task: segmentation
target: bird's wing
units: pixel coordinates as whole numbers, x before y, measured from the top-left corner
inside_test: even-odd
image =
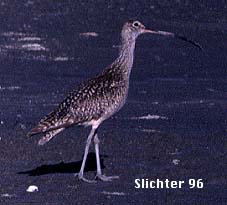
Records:
[[[45,133],[64,128],[71,126],[73,124],[83,124],[84,122],[88,122],[95,118],[101,117],[103,110],[102,99],[107,93],[111,93],[111,90],[120,89],[118,88],[124,86],[123,82],[118,81],[114,81],[111,77],[107,78],[102,76],[97,77],[92,79],[83,84],[80,84],[76,89],[69,93],[67,97],[63,101],[54,111],[50,113],[43,119],[39,122],[37,126],[32,129],[28,134],[28,136],[32,136],[41,133]]]
[[[28,132],[27,136],[30,137],[37,134],[44,133],[50,133],[48,132],[52,133],[53,131],[66,128],[72,125],[72,124],[74,124],[69,121],[66,122],[58,125],[48,125],[41,122],[35,127],[30,131]]]
[[[31,136],[41,133],[46,133],[57,129],[64,128],[68,127],[73,124],[71,113],[66,111],[65,108],[62,107],[62,102],[53,112],[49,113],[46,117],[41,120],[40,121],[37,126],[32,129],[32,130],[26,135]]]

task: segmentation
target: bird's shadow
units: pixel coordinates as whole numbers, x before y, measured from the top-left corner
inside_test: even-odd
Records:
[[[82,160],[80,161],[67,163],[61,162],[57,164],[47,165],[42,165],[34,169],[18,172],[18,174],[25,174],[31,176],[38,176],[47,174],[62,173],[78,173],[80,170],[82,164]],[[96,157],[95,153],[89,153],[87,157],[87,159],[85,169],[84,171],[86,172],[91,171],[96,171]],[[105,168],[104,163],[104,158],[108,157],[105,155],[100,155],[100,160],[101,168],[103,169]]]

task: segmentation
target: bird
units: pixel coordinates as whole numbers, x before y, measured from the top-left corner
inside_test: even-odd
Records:
[[[120,177],[118,176],[107,176],[102,173],[100,162],[99,149],[99,145],[100,141],[98,137],[98,129],[101,124],[121,109],[125,103],[128,94],[129,86],[129,80],[131,71],[133,64],[135,45],[137,37],[143,34],[156,34],[168,36],[176,36],[172,33],[163,31],[158,31],[147,29],[145,27],[142,23],[136,20],[137,21],[129,21],[124,24],[121,33],[121,43],[118,56],[110,65],[99,74],[75,87],[55,109],[43,118],[34,128],[29,131],[27,135],[31,136],[39,134],[43,134],[43,137],[39,140],[38,144],[43,145],[49,141],[55,136],[67,128],[73,126],[91,126],[91,130],[87,138],[82,164],[79,173],[76,174],[80,180],[91,183],[97,181],[97,179],[103,181],[111,181]],[[95,147],[97,170],[96,176],[94,180],[91,180],[84,177],[84,170],[90,145],[93,139]],[[185,37],[183,40],[187,40]]]

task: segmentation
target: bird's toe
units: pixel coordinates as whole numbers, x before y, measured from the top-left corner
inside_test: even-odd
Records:
[[[74,176],[78,177],[78,179],[88,183],[96,183],[96,180],[94,180],[86,179],[82,174],[78,173],[77,172]]]
[[[119,176],[106,176],[101,174],[97,174],[96,177],[98,179],[102,181],[111,181],[115,179],[119,179]]]

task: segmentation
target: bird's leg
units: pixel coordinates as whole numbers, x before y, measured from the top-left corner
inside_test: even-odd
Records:
[[[111,181],[113,179],[117,179],[120,177],[118,176],[106,176],[102,174],[100,162],[99,149],[99,142],[101,141],[99,141],[97,132],[96,131],[94,138],[95,149],[96,155],[97,171],[97,173],[96,178],[97,178],[103,181]]]
[[[87,139],[85,150],[82,163],[81,168],[79,172],[79,173],[76,174],[76,177],[77,175],[79,179],[89,183],[96,182],[95,180],[89,180],[85,178],[84,177],[84,172],[85,164],[86,162],[89,149],[92,138],[95,134],[96,132],[96,128],[94,129],[93,127]]]

